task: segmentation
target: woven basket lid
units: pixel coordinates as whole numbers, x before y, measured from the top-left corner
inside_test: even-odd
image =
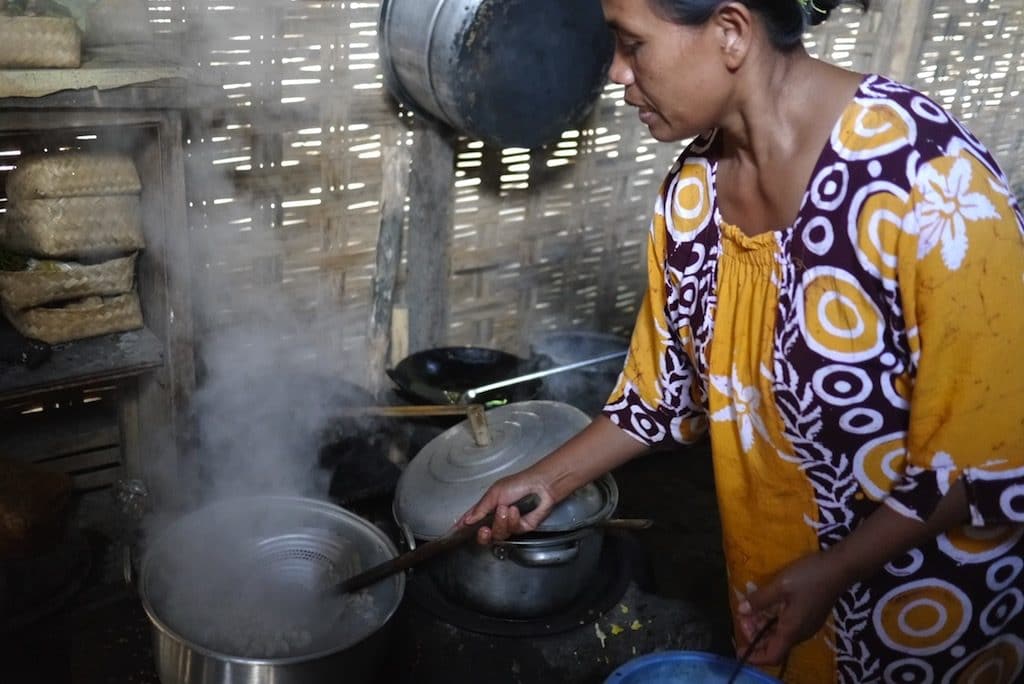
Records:
[[[487,446],[477,446],[468,420],[454,426],[431,441],[415,456],[399,478],[393,507],[396,520],[419,539],[434,539],[448,532],[465,512],[480,499],[490,485],[499,479],[528,468],[587,426],[592,419],[572,405],[550,401],[529,401],[509,404],[486,412],[491,441]],[[617,505],[618,491],[612,476],[607,475],[579,489],[557,505],[538,528],[537,532],[566,532],[589,525],[609,517]]]

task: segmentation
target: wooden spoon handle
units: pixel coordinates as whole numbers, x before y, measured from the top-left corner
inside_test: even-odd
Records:
[[[390,576],[409,569],[437,555],[462,544],[473,538],[480,527],[489,526],[493,523],[493,512],[475,524],[460,527],[442,537],[427,542],[410,551],[346,579],[336,585],[336,592],[347,593],[360,590]],[[529,494],[513,504],[519,511],[522,516],[534,511],[540,502],[539,495]]]

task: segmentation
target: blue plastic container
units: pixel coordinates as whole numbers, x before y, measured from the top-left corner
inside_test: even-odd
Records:
[[[606,684],[726,684],[736,665],[736,661],[709,653],[686,651],[665,651],[650,654],[629,661],[617,669],[605,680]],[[735,680],[735,684],[781,684],[778,680],[751,667],[745,667]]]

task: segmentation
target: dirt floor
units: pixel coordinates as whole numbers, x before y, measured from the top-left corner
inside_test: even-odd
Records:
[[[709,446],[706,441],[696,445],[649,453],[623,466],[613,473],[620,490],[619,517],[649,517],[655,521],[654,528],[636,533],[649,553],[658,594],[692,603],[709,621],[713,630],[713,650],[724,655],[733,655],[731,619],[728,610],[726,573],[722,551],[719,520]]]

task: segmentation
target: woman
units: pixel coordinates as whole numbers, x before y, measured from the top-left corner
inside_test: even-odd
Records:
[[[775,616],[752,659],[790,682],[1016,682],[1024,657],[1024,365],[1015,358],[1024,334],[1024,221],[1004,175],[977,139],[928,98],[880,76],[856,74],[812,59],[799,43],[805,20],[822,21],[838,1],[601,0],[617,44],[610,75],[657,140],[676,141],[697,136],[670,173],[658,198],[649,243],[650,286],[639,314],[624,372],[601,418],[527,471],[497,482],[462,520],[470,524],[495,509],[496,523],[478,534],[481,544],[534,529],[554,504],[588,481],[665,440],[690,443],[709,431],[739,648]],[[509,504],[530,491],[541,495],[541,506],[523,519]]]

